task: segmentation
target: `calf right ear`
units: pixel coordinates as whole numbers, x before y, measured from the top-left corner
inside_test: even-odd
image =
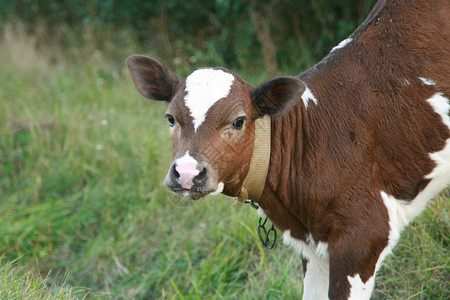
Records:
[[[127,66],[133,81],[138,91],[144,96],[150,99],[170,102],[174,95],[179,81],[177,77],[169,68],[159,61],[150,57],[141,55],[132,55],[127,60]]]
[[[251,95],[252,99],[252,104],[256,114],[256,117],[260,117],[267,114],[272,116],[279,115],[287,111],[295,105],[300,98],[306,87],[302,81],[294,77],[284,76],[282,77],[276,77],[265,82],[253,90]]]

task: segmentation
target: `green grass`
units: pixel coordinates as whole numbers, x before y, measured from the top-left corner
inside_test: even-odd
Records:
[[[66,286],[64,281],[59,283],[59,287],[54,284],[50,284],[48,279],[50,274],[46,277],[34,274],[31,270],[25,270],[25,267],[15,267],[15,262],[7,262],[0,259],[1,263],[0,268],[0,299],[15,299],[19,300],[24,299],[77,299],[85,297],[87,294],[86,290],[78,287],[77,289]]]
[[[0,252],[1,298],[30,298],[102,298],[221,299],[298,299],[302,293],[300,256],[279,242],[273,251],[263,250],[256,233],[257,216],[254,210],[225,197],[211,197],[194,203],[177,203],[177,199],[167,193],[161,183],[171,160],[170,138],[164,120],[165,104],[146,101],[136,92],[124,68],[125,56],[138,51],[127,46],[121,49],[123,56],[105,54],[84,49],[72,49],[70,53],[83,53],[83,59],[64,56],[58,49],[36,51],[32,38],[18,31],[8,30],[0,42],[0,177]],[[379,273],[374,299],[448,299],[449,295],[449,195],[448,191],[432,201],[425,213],[414,221],[403,234],[400,242]],[[255,83],[261,81],[264,75],[248,78]],[[108,57],[122,57],[113,60]]]

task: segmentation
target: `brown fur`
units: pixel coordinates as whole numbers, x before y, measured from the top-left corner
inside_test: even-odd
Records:
[[[382,190],[398,199],[411,200],[429,183],[424,177],[436,166],[428,154],[442,149],[450,135],[448,129],[425,100],[437,92],[436,86],[425,86],[417,76],[435,79],[446,96],[450,97],[450,78],[449,70],[450,54],[450,29],[443,33],[442,28],[450,28],[450,9],[444,10],[444,1],[439,5],[430,1],[409,1],[416,9],[405,9],[404,1],[394,1],[383,6],[370,22],[364,24],[352,34],[359,37],[343,49],[334,51],[315,66],[299,76],[313,91],[319,102],[317,106],[309,106],[307,110],[300,104],[283,116],[272,121],[272,156],[266,188],[260,203],[271,220],[282,230],[297,228],[296,238],[305,239],[306,233],[312,233],[315,241],[328,241],[331,260],[331,282],[341,282],[339,291],[345,291],[344,285],[348,285],[344,274],[355,274],[368,268],[368,272],[361,274],[363,281],[372,276],[377,257],[386,244],[389,229],[387,213],[378,192]],[[330,285],[330,299],[342,298],[341,294]],[[356,248],[352,241],[356,236],[359,240],[358,246],[368,249]],[[418,22],[421,20],[435,20],[435,22]],[[345,257],[351,257],[352,262],[345,261]],[[406,78],[412,85],[404,85]],[[289,128],[290,135],[286,135],[285,128]]]

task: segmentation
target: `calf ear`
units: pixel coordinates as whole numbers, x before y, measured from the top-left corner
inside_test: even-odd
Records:
[[[254,89],[252,93],[252,104],[257,117],[267,114],[272,116],[284,113],[294,106],[300,98],[306,87],[305,86],[302,81],[294,77],[283,76],[285,77],[277,77],[269,80]]]
[[[176,87],[179,81],[175,74],[167,67],[162,63],[157,60],[147,56],[137,55],[132,55],[127,60],[127,66],[133,81],[138,91],[144,96],[151,99],[156,100],[166,101],[170,102],[174,95],[176,90]]]

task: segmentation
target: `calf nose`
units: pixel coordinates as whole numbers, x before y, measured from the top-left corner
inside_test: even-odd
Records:
[[[177,179],[179,184],[184,188],[187,189],[191,189],[191,188],[194,184],[194,178],[201,173],[197,168],[197,163],[195,162],[182,162],[175,164],[172,170],[173,177]]]
[[[198,175],[196,175],[193,179],[194,184],[198,185],[200,186],[205,184],[206,183],[207,175],[207,170],[206,168],[202,168]]]

